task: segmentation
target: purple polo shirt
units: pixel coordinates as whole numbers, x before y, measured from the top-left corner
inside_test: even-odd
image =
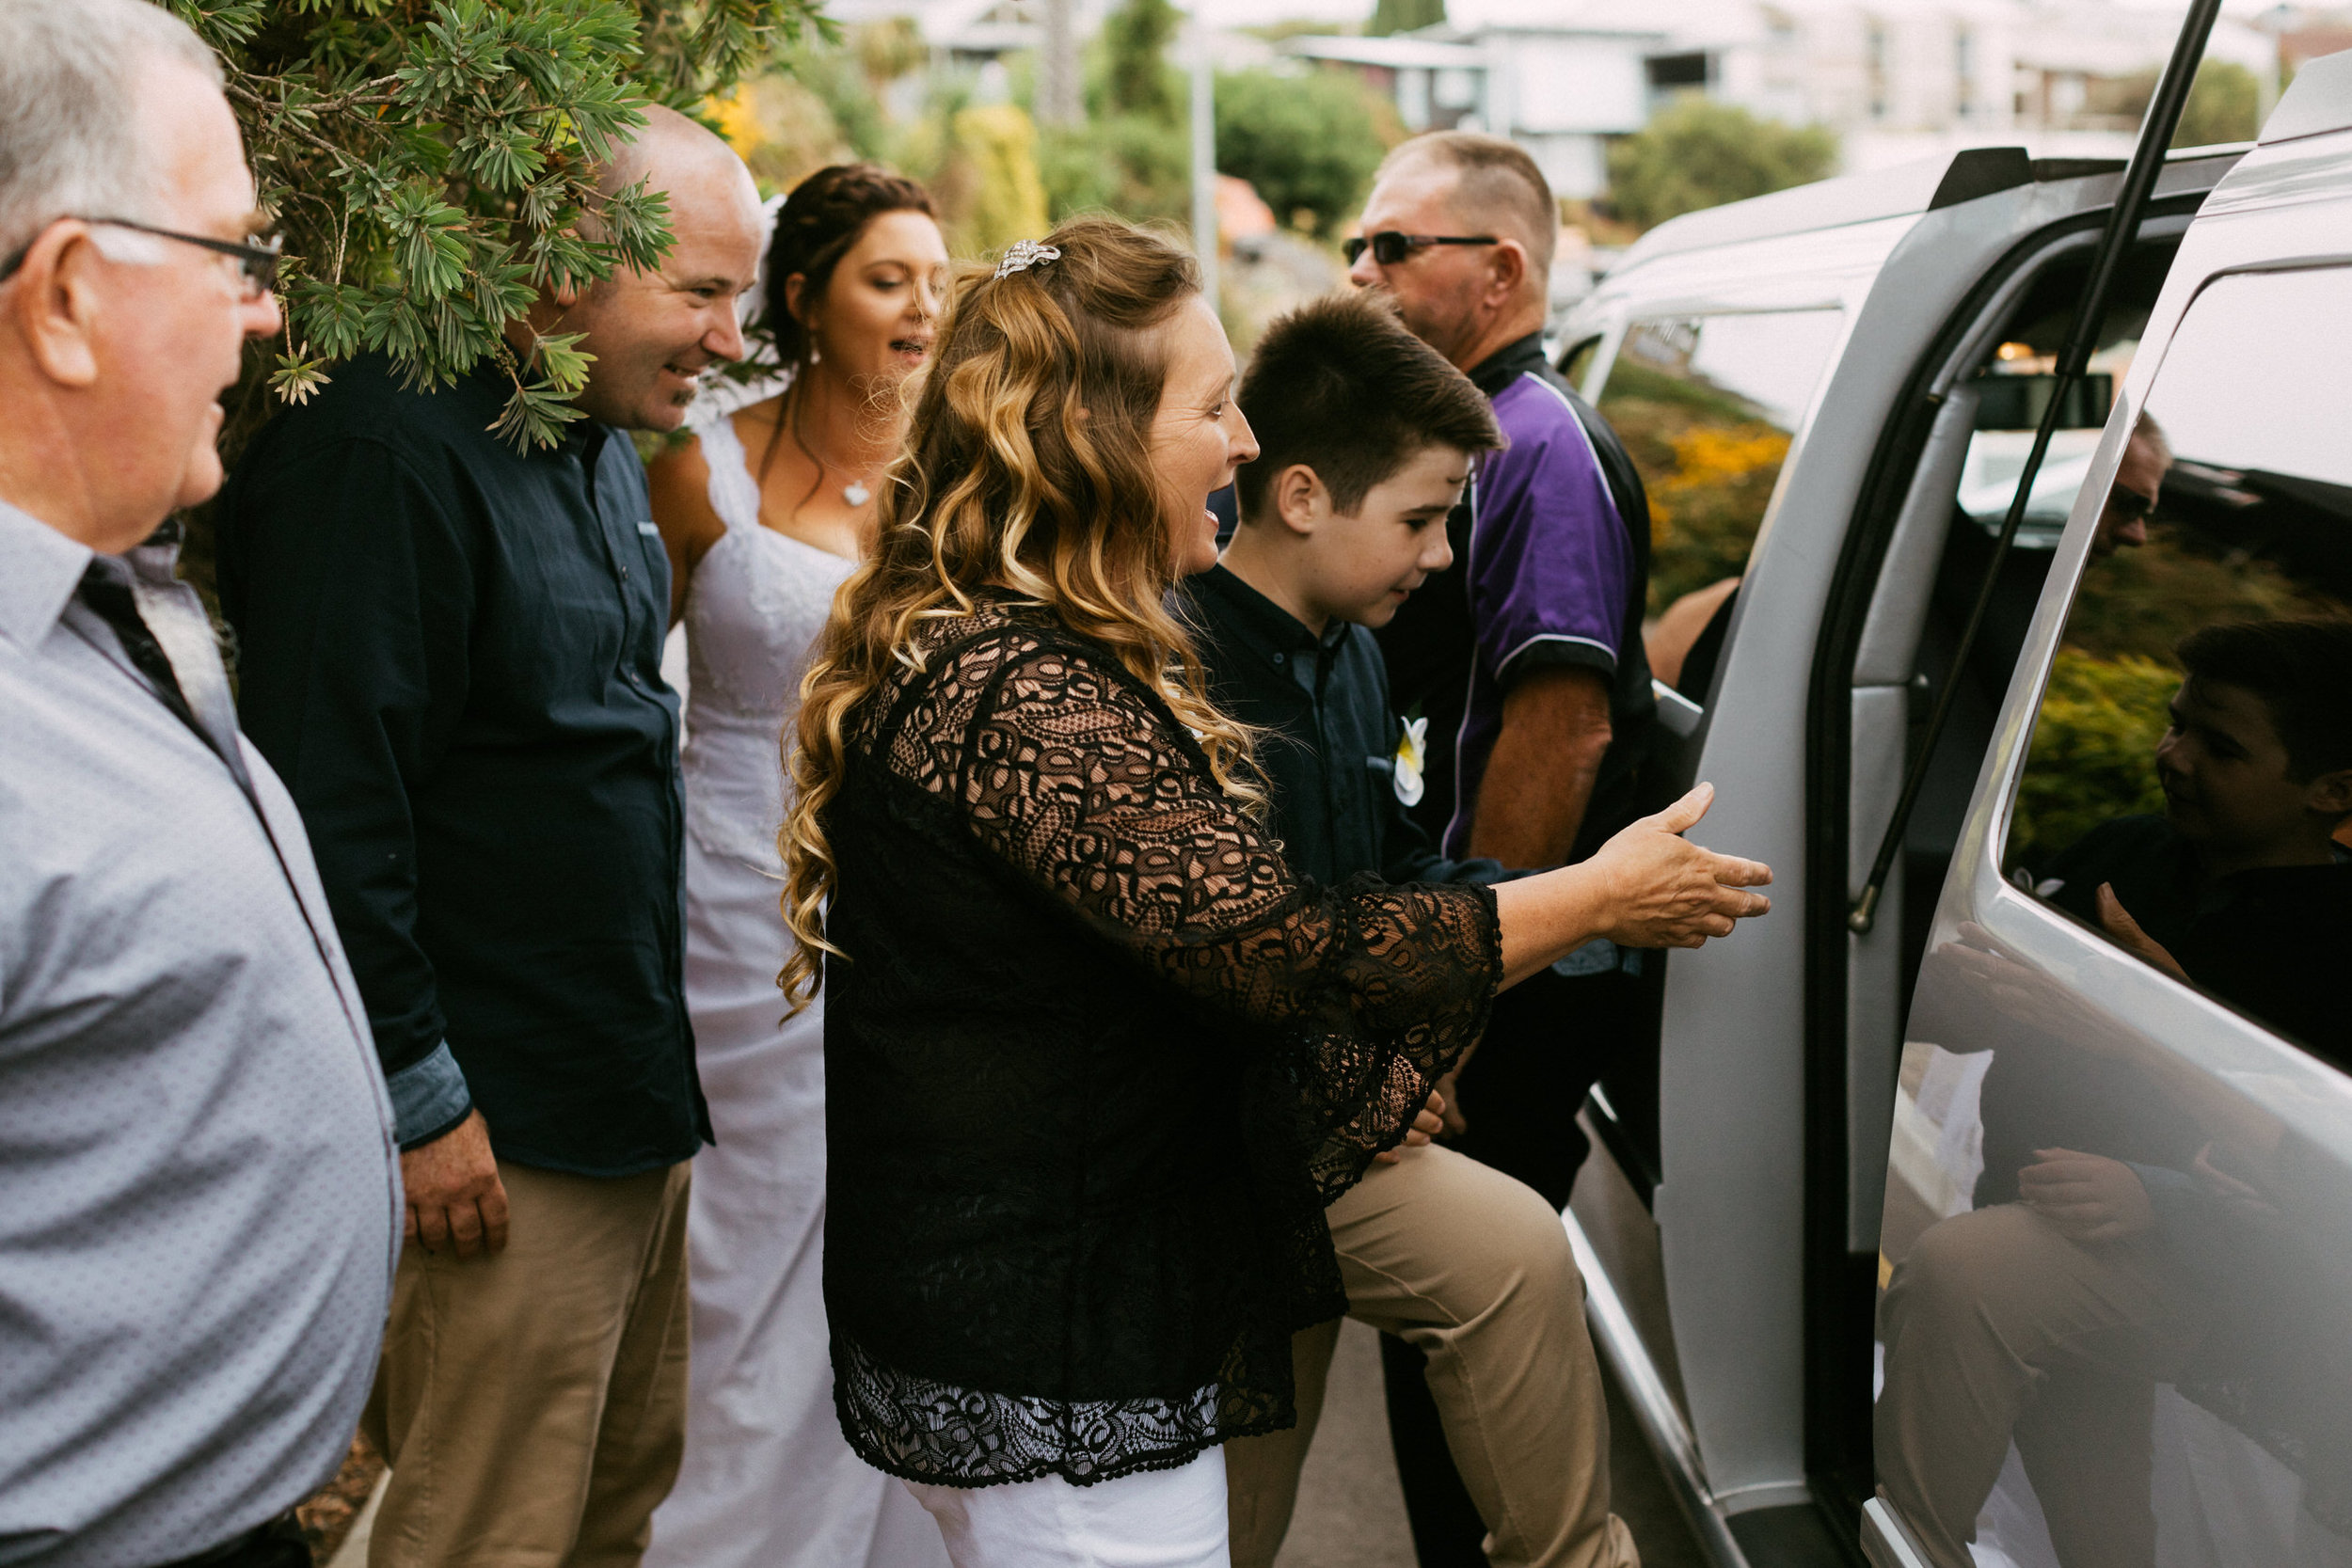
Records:
[[[1465,582],[1470,596],[1474,651],[1467,705],[1455,751],[1455,806],[1444,840],[1448,854],[1467,854],[1470,818],[1498,734],[1504,689],[1534,667],[1585,665],[1614,681],[1638,567],[1590,439],[1563,393],[1536,372],[1522,372],[1493,396],[1493,409],[1508,444],[1482,467],[1474,496]]]
[[[1509,446],[1486,459],[1470,498],[1448,520],[1455,562],[1415,593],[1379,637],[1396,705],[1408,720],[1425,721],[1425,795],[1411,815],[1449,853],[1467,848],[1471,813],[1498,735],[1504,692],[1534,669],[1577,664],[1598,671],[1610,685],[1613,735],[1571,858],[1581,858],[1639,812],[1641,768],[1654,729],[1655,705],[1639,634],[1648,572],[1647,505],[1639,476],[1613,433],[1546,364],[1540,335],[1531,334],[1473,368],[1470,377],[1490,399]],[[1638,534],[1622,521],[1629,515],[1643,520]]]

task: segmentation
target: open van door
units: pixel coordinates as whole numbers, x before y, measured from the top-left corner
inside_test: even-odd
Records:
[[[2059,534],[1956,835],[1905,1024],[1877,1234],[1871,1496],[1863,1508],[1863,1548],[1881,1568],[2352,1563],[2352,1008],[2338,968],[2352,958],[2352,52],[2307,64],[2251,151],[2217,186],[2182,239]]]

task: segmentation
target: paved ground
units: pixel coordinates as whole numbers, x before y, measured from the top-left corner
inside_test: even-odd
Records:
[[[1386,1424],[1376,1338],[1371,1330],[1351,1322],[1344,1325],[1331,1376],[1327,1407],[1307,1463],[1296,1514],[1277,1568],[1416,1568]],[[1704,1568],[1704,1561],[1653,1459],[1633,1426],[1631,1417],[1613,1386],[1610,1388],[1613,1444],[1612,1485],[1614,1510],[1631,1529],[1646,1568]]]
[[[1331,1374],[1326,1409],[1307,1463],[1294,1525],[1276,1568],[1417,1568],[1387,1430],[1376,1335],[1353,1322],[1344,1324]],[[1705,1568],[1705,1563],[1613,1384],[1610,1389],[1613,1445],[1613,1502],[1635,1537],[1645,1568]],[[373,1497],[328,1568],[363,1568],[374,1501]]]

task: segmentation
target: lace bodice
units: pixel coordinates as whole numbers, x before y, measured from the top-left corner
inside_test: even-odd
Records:
[[[686,606],[689,693],[683,761],[690,827],[705,848],[780,873],[776,842],[785,799],[779,736],[797,715],[799,689],[813,642],[825,624],[835,591],[854,568],[851,562],[760,525],[758,487],[728,415],[698,413],[690,422],[709,471],[709,499],[727,530],[695,567]]]
[[[1482,888],[1304,885],[1215,784],[1203,754],[1164,705],[1099,649],[1029,611],[987,609],[929,628],[920,671],[902,671],[855,716],[849,784],[826,817],[839,875],[828,929],[847,957],[827,966],[832,1174],[827,1267],[839,1402],[853,1444],[878,1466],[916,1479],[972,1485],[1059,1473],[1080,1482],[1184,1461],[1204,1447],[1292,1421],[1289,1334],[1345,1309],[1321,1210],[1402,1133],[1429,1087],[1482,1029],[1501,969],[1492,892]]]

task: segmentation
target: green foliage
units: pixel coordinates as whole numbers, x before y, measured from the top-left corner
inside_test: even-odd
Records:
[[[2261,558],[2199,546],[2184,530],[2158,523],[2142,547],[2118,550],[2085,574],[2066,627],[2066,642],[2099,657],[2137,655],[2169,663],[2179,641],[2204,625],[2227,621],[2296,618],[2342,613],[2342,607],[2302,586],[2275,564]]]
[[[1184,126],[1139,115],[1121,115],[1079,126],[1047,127],[1041,140],[1040,168],[1053,222],[1080,213],[1108,211],[1136,222],[1183,221],[1189,214],[1190,168],[1188,134]]]
[[[2253,72],[2236,62],[2209,58],[2201,62],[2169,146],[2183,148],[2253,140],[2259,131],[2262,87]],[[2158,72],[2151,70],[2121,77],[2090,82],[2084,106],[2086,113],[2118,125],[2136,125],[2143,119],[2158,81]]]
[[[1385,36],[1443,24],[1447,19],[1444,0],[1378,0],[1367,31],[1375,36]]]
[[[1691,95],[1662,111],[1642,131],[1625,138],[1609,150],[1610,203],[1619,216],[1639,228],[1650,227],[1680,214],[1823,179],[1833,171],[1839,156],[1836,134],[1821,126],[1793,127],[1756,117],[1742,108]]]
[[[2058,651],[2038,721],[2009,842],[2009,864],[2031,868],[2074,843],[2091,829],[2119,816],[2163,811],[2164,801],[2154,765],[2154,751],[2169,723],[2168,705],[2181,680],[2177,668],[2136,654],[2105,658],[2069,645]]]
[[[1295,77],[1255,71],[1219,75],[1215,93],[1216,166],[1220,172],[1247,179],[1282,221],[1294,223],[1302,213],[1313,232],[1327,233],[1359,206],[1388,145],[1368,90],[1352,72],[1316,71]]]
[[[954,117],[953,129],[957,144],[970,156],[973,172],[973,198],[966,225],[971,245],[984,252],[997,251],[1017,240],[1041,238],[1048,227],[1047,202],[1035,156],[1037,133],[1027,114],[1016,105],[1004,103],[962,109]]]
[[[607,199],[594,190],[594,166],[655,101],[691,109],[743,74],[770,46],[826,25],[807,0],[167,0],[221,55],[263,203],[285,239],[285,334],[264,378],[279,398],[300,402],[327,382],[335,363],[363,350],[387,352],[413,386],[446,387],[486,356],[499,362],[516,387],[499,428],[517,443],[551,444],[578,412],[567,400],[583,385],[588,362],[573,340],[546,339],[518,358],[503,335],[544,288],[654,265],[671,245],[666,199],[640,184]],[[265,412],[255,375],[239,403],[232,446]]]
[[[1684,594],[1743,572],[1790,442],[1787,434],[1762,420],[1742,401],[1701,382],[1664,373],[1622,355],[1613,368],[1599,406],[1642,473],[1651,510],[1652,560],[1647,611],[1657,615]]]
[[[1081,213],[1108,211],[1137,222],[1183,221],[1189,214],[1190,168],[1187,83],[1184,72],[1166,57],[1183,20],[1167,0],[1129,0],[1106,18],[1085,60],[1086,124],[1042,127],[1038,162],[1053,221]]]
[[[857,29],[847,48],[818,39],[804,39],[778,57],[783,71],[767,79],[780,88],[798,87],[820,103],[847,151],[859,158],[888,161],[893,150],[892,130],[877,87],[894,78],[874,73],[877,67],[886,70],[894,63],[887,50],[867,47],[866,34],[894,35],[898,29],[887,24]],[[832,159],[822,158],[778,180],[784,189]]]
[[[1170,70],[1165,57],[1181,26],[1182,16],[1168,0],[1126,0],[1103,22],[1103,40],[1106,65],[1104,89],[1108,110],[1115,115],[1134,115],[1168,123],[1176,123],[1185,116],[1182,79]]]
[[[2209,58],[2201,65],[2171,143],[2172,147],[2192,147],[2253,140],[2259,133],[2261,115],[2261,87],[2253,72],[2240,63]]]

